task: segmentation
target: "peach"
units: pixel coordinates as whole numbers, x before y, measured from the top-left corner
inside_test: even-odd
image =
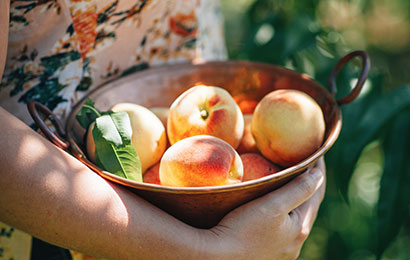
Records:
[[[239,154],[248,153],[259,153],[254,137],[252,135],[251,130],[252,114],[244,114],[244,121],[245,125],[244,129],[244,133],[240,143],[237,149],[236,149]]]
[[[145,107],[131,103],[120,103],[113,106],[111,110],[115,112],[127,112],[130,118],[132,130],[133,130],[131,141],[140,159],[141,163],[142,172],[144,172],[153,165],[159,162],[166,148],[167,140],[165,128],[159,118],[155,114]],[[87,140],[87,151],[89,158],[95,162],[94,154],[95,146],[92,136],[92,131],[88,131]]]
[[[297,90],[287,89],[273,91],[264,97],[254,110],[251,130],[259,150],[266,158],[279,165],[284,166],[291,166],[303,160],[309,156],[320,147],[324,139],[325,127],[325,123],[323,113],[320,107],[315,100],[305,93]]]
[[[219,138],[207,135],[198,135],[183,139],[170,147],[164,154],[160,162],[160,181],[162,185],[170,186],[183,187],[215,186],[220,185],[232,184],[241,182],[243,174],[243,167],[242,162],[238,154],[233,147],[226,142]]]
[[[160,163],[157,163],[149,169],[143,174],[143,182],[146,183],[156,184],[160,185],[159,171]]]
[[[152,107],[148,109],[150,110],[160,119],[166,129],[167,126],[167,122],[169,114],[169,108],[167,107]]]
[[[243,165],[244,169],[244,173],[243,177],[242,182],[256,179],[276,173],[280,171],[281,169],[277,166],[273,164],[268,160],[261,155],[256,153],[245,153],[240,155]]]
[[[170,108],[169,116],[167,124],[167,132],[171,145],[187,137],[198,135],[211,135],[222,139],[231,145],[232,147],[237,148],[242,138],[244,127],[244,121],[242,113],[232,96],[228,92],[221,87],[200,85],[189,89],[179,96],[173,103]]]
[[[86,143],[86,147],[88,158],[91,161],[95,163],[96,162],[95,155],[95,145],[93,136],[92,131],[94,127],[95,123],[94,121],[89,127],[87,131]]]
[[[251,114],[255,111],[254,110],[258,103],[258,101],[253,100],[243,99],[242,96],[238,96],[234,98],[240,109],[243,114]]]

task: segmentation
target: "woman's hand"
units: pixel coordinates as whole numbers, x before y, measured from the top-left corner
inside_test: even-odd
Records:
[[[313,169],[299,176],[284,186],[262,197],[248,203],[236,209],[230,213],[215,227],[210,230],[208,239],[209,244],[204,243],[207,247],[212,243],[212,248],[204,249],[215,254],[218,259],[277,259],[284,260],[297,258],[303,244],[310,232],[325,192],[325,168],[323,159],[320,159]]]

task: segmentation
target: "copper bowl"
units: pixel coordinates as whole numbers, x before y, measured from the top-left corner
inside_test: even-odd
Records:
[[[186,223],[199,228],[208,228],[217,224],[228,212],[242,204],[267,193],[277,188],[303,172],[310,167],[331,148],[338,136],[342,126],[340,106],[349,103],[356,98],[367,77],[369,68],[369,59],[366,53],[362,51],[356,51],[347,55],[338,62],[330,76],[330,92],[307,76],[281,67],[252,62],[232,61],[210,62],[196,65],[190,64],[171,65],[147,69],[108,83],[96,89],[90,93],[75,106],[69,116],[64,130],[57,118],[41,104],[34,102],[29,102],[29,110],[37,124],[56,145],[68,151],[102,177],[126,187],[143,198]],[[92,99],[101,111],[107,110],[113,105],[120,102],[133,102],[147,107],[168,106],[183,92],[199,82],[224,88],[239,102],[257,102],[266,94],[277,89],[295,89],[303,91],[315,99],[323,110],[326,126],[325,140],[320,148],[310,156],[296,165],[287,168],[275,174],[254,180],[232,185],[205,187],[168,187],[128,180],[110,173],[99,168],[87,159],[83,141],[85,133],[76,120],[75,116],[87,98]],[[356,86],[346,98],[335,100],[335,77],[344,64],[356,56],[362,58],[362,71]],[[56,126],[57,135],[50,131],[39,114],[39,110],[48,117]]]

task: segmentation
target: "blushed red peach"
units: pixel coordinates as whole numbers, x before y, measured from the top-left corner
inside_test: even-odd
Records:
[[[325,132],[325,123],[323,113],[320,107],[312,97],[305,93],[297,90],[290,89],[274,90],[264,97],[259,103],[254,112],[251,129],[259,151],[267,158],[278,165],[285,166],[291,166],[303,160],[309,156],[320,147],[323,141]]]
[[[229,143],[232,147],[237,148],[241,140],[244,129],[244,121],[242,113],[233,98],[227,91],[220,87],[199,85],[189,89],[179,96],[173,103],[170,108],[169,116],[167,124],[167,132],[171,145],[187,137],[198,135],[211,135],[220,138]]]
[[[243,166],[239,156],[233,147],[226,142],[219,138],[207,135],[199,135],[197,136],[189,137],[179,141],[166,150],[160,162],[160,181],[162,185],[182,187],[214,186],[221,185],[232,184],[241,182],[243,174]]]
[[[281,169],[277,166],[272,163],[261,155],[256,153],[245,153],[240,155],[243,165],[244,169],[244,173],[243,177],[242,182],[256,179],[276,173],[280,171]]]
[[[159,171],[160,163],[157,163],[146,171],[143,175],[143,182],[146,183],[156,184],[160,185]]]
[[[252,114],[244,114],[244,123],[245,121],[244,133],[240,144],[237,149],[236,149],[239,154],[248,153],[259,153],[254,137],[252,135],[251,130]]]

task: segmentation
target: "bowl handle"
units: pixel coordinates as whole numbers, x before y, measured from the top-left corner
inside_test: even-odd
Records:
[[[46,106],[36,101],[30,100],[27,105],[29,112],[35,123],[46,137],[54,144],[60,148],[67,151],[69,147],[69,142],[65,140],[67,136],[65,131],[60,120],[58,119],[56,115],[51,112]],[[46,125],[45,121],[47,118],[50,120],[55,128],[58,135],[57,135]],[[41,117],[39,112],[46,116],[45,118]]]
[[[339,106],[347,104],[353,101],[359,94],[368,76],[370,68],[370,59],[366,51],[358,50],[352,52],[341,58],[332,71],[329,78],[329,86],[330,92],[334,97],[337,91],[336,84],[336,77],[337,75],[347,62],[356,57],[360,57],[362,60],[362,68],[361,73],[355,87],[352,90],[346,97],[338,99],[337,102]]]

